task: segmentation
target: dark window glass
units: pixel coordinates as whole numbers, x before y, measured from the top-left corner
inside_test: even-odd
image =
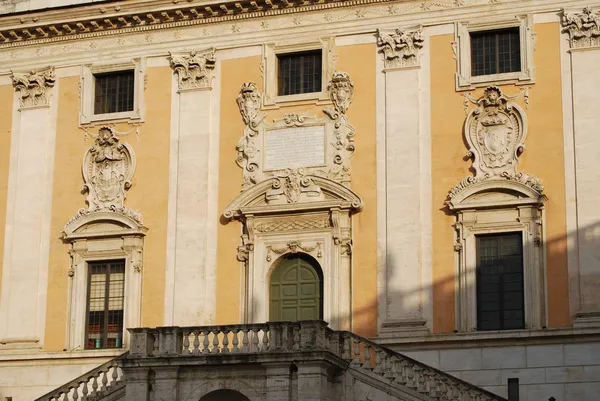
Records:
[[[519,379],[517,378],[508,378],[508,400],[511,401],[519,401]]]
[[[517,72],[521,71],[520,28],[512,28],[492,31],[476,32],[470,33],[471,43],[471,56],[472,68],[471,75],[474,76]]]
[[[99,114],[114,113],[132,111],[134,107],[134,70],[122,71],[113,73],[99,74],[94,75],[95,79],[95,104],[94,113]]]
[[[306,52],[282,55],[278,56],[278,95],[289,95],[316,92],[321,92],[322,66],[322,56],[321,51]]]
[[[125,263],[123,260],[88,263],[88,283],[86,337],[86,349],[101,348],[120,348],[122,344],[123,320]]]
[[[501,330],[524,329],[524,302],[522,238],[520,233],[512,233],[508,234],[477,236],[477,330]]]

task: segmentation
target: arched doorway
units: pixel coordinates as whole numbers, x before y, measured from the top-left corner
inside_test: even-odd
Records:
[[[203,396],[199,401],[251,401],[246,396],[241,393],[237,391],[231,390],[223,389],[214,391],[213,391]]]
[[[284,321],[315,320],[323,318],[323,275],[318,262],[308,255],[304,254],[289,254],[283,256],[272,273],[270,284],[270,302],[269,321]]]

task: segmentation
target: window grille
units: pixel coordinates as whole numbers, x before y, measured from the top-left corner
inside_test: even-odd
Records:
[[[95,82],[95,99],[94,114],[103,114],[133,111],[134,105],[134,70],[123,71],[99,74],[94,74]]]
[[[86,349],[113,348],[122,348],[124,297],[125,262],[122,260],[112,261],[93,262],[88,264],[87,320],[86,325]]]
[[[478,32],[473,32],[470,34],[471,44],[471,59],[472,67],[471,76],[477,76],[517,72],[521,71],[521,61],[520,28],[511,28],[499,30]]]
[[[477,236],[477,330],[500,330],[523,329],[525,325],[522,237],[520,233],[508,233],[508,234]]]
[[[321,92],[322,68],[322,54],[320,50],[314,51],[281,55],[278,56],[278,96],[317,92]]]

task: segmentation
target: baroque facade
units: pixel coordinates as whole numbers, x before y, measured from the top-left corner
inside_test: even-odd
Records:
[[[402,0],[312,1],[275,0],[198,2],[193,0],[90,1],[0,0],[0,212],[0,400],[355,400],[524,401],[600,400],[600,173],[597,98],[600,88],[600,5],[578,0]]]

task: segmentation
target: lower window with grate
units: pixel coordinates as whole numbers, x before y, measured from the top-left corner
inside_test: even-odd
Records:
[[[520,28],[513,28],[498,30],[478,32],[474,32],[470,34],[471,46],[471,74],[475,76],[499,74],[515,72],[521,72],[521,49]]]
[[[114,261],[90,262],[88,266],[88,285],[86,335],[86,349],[122,348],[123,320],[124,298],[125,260],[116,260]]]
[[[505,233],[507,234],[477,236],[477,330],[512,330],[525,328],[524,303],[524,287],[522,237],[520,233]]]
[[[133,111],[134,107],[134,83],[135,79],[133,70],[123,71],[99,74],[94,74],[95,82],[95,95],[94,114],[103,114]]]
[[[322,51],[313,51],[279,55],[278,58],[278,95],[281,96],[317,92],[321,92],[322,66]]]

